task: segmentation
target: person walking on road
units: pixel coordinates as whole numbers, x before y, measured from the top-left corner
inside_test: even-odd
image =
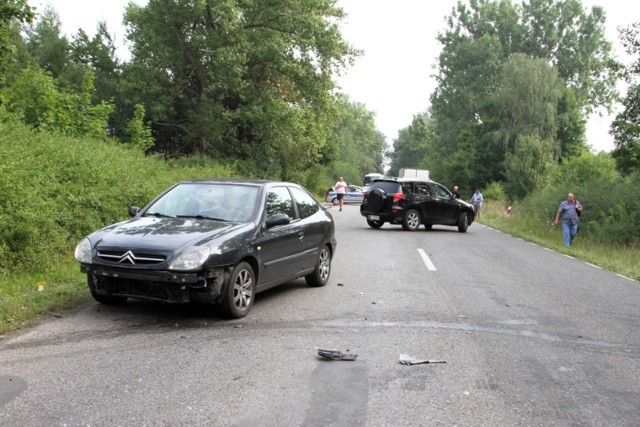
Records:
[[[574,193],[568,193],[567,199],[561,202],[554,223],[556,226],[562,216],[562,222],[563,238],[565,247],[570,247],[574,238],[577,233],[578,229],[579,216],[582,214],[583,208],[579,201],[575,200]]]
[[[342,211],[343,205],[344,200],[343,200],[347,192],[347,185],[343,180],[343,178],[344,177],[340,176],[338,181],[335,185],[334,187],[336,192],[337,198],[339,202],[339,207],[340,205],[339,211]]]

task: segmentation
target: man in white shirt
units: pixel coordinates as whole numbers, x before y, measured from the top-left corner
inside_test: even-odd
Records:
[[[340,209],[338,210],[342,211],[343,205],[343,200],[347,191],[347,184],[343,181],[343,177],[341,176],[340,176],[338,181],[334,186],[339,203]]]

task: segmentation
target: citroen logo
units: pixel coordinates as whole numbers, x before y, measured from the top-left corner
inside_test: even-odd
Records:
[[[129,250],[119,259],[118,263],[123,263],[127,262],[135,265],[136,256]]]

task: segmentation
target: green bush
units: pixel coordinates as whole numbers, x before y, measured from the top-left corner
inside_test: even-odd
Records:
[[[560,203],[566,199],[568,193],[572,192],[585,208],[580,220],[580,231],[595,242],[607,244],[614,244],[635,245],[640,244],[640,194],[629,189],[639,188],[640,180],[638,176],[623,177],[617,174],[596,174],[592,173],[580,174],[570,169],[572,177],[567,177],[566,182],[558,182],[531,195],[521,202],[516,204],[516,208],[541,223],[549,223],[554,220]]]
[[[25,269],[41,271],[71,253],[77,242],[81,237],[99,228],[127,218],[129,205],[144,206],[159,193],[174,183],[186,179],[236,175],[235,168],[210,162],[185,166],[156,157],[147,157],[137,148],[111,140],[106,142],[99,139],[77,138],[46,132],[36,132],[24,125],[11,114],[0,112],[0,224],[0,271],[19,271]]]

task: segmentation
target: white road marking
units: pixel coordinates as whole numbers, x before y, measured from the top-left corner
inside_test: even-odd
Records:
[[[423,249],[419,248],[417,249],[424,262],[426,266],[429,271],[437,271],[436,268],[428,256]]]

